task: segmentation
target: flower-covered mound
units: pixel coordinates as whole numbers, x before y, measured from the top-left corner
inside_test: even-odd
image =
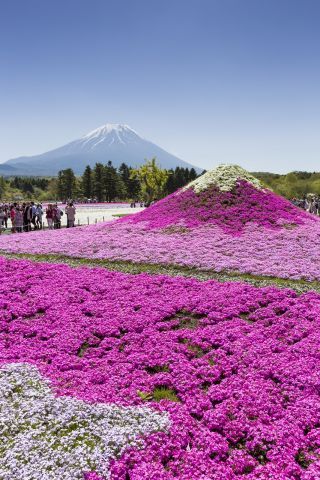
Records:
[[[136,439],[139,435],[167,429],[169,424],[165,416],[140,407],[124,407],[102,404],[89,404],[75,398],[65,397],[55,397],[48,382],[43,379],[35,367],[25,364],[9,364],[0,369],[0,433],[1,437],[0,452],[0,478],[4,480],[24,480],[28,478],[34,480],[70,480],[83,479],[83,473],[93,471],[109,478],[109,459],[119,456],[124,448],[131,446],[140,446]]]
[[[26,261],[0,259],[0,363],[5,372],[9,364],[25,363],[35,366],[43,377],[51,381],[59,414],[64,415],[63,404],[69,396],[73,405],[80,401],[93,404],[110,403],[131,407],[141,405],[168,413],[170,420],[170,431],[154,433],[144,438],[144,448],[128,448],[119,459],[110,461],[110,476],[111,480],[223,480],[243,479],[312,480],[320,478],[319,373],[320,296],[312,292],[298,296],[292,291],[271,287],[258,289],[241,283],[200,282],[195,280],[144,275],[132,276],[99,269],[73,268],[63,265],[34,264]],[[6,461],[16,462],[14,454],[6,450]],[[16,428],[28,419],[18,417]],[[19,388],[12,393],[19,403]],[[28,435],[23,427],[20,436]],[[6,419],[1,411],[0,422]]]
[[[222,231],[231,235],[240,235],[246,225],[252,224],[269,229],[280,229],[287,225],[299,225],[311,217],[283,198],[268,190],[258,189],[246,181],[239,179],[231,191],[223,191],[214,185],[199,193],[192,188],[177,192],[156,203],[153,207],[145,210],[132,217],[121,219],[122,222],[132,224],[146,222],[149,229],[166,229],[179,226],[193,229],[202,226],[218,226]]]
[[[320,237],[320,220],[297,208],[286,200],[252,183],[245,175],[237,180],[238,170],[233,171],[234,167],[230,167],[232,174],[225,168],[217,175],[214,171],[204,175],[207,179],[206,189],[202,189],[205,183],[202,179],[201,189],[197,192],[194,186],[178,192],[162,200],[140,213],[111,223],[87,227],[57,231],[38,231],[27,235],[23,234],[0,237],[0,250],[12,253],[47,254],[56,254],[82,258],[116,260],[167,265],[177,265],[217,271],[236,271],[241,273],[297,279],[320,280],[320,259],[318,248]]]
[[[240,166],[236,165],[223,164],[218,166],[214,169],[206,172],[184,187],[183,187],[182,191],[192,188],[197,193],[206,190],[212,186],[216,186],[221,191],[231,191],[240,179],[252,185],[258,189],[262,188],[261,182]]]

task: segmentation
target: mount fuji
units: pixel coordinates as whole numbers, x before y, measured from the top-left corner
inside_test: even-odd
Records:
[[[67,168],[72,168],[76,174],[82,174],[87,165],[94,166],[97,161],[106,164],[110,159],[115,167],[119,167],[123,161],[130,166],[136,167],[144,163],[145,159],[157,158],[157,162],[164,168],[169,169],[177,166],[189,168],[193,166],[173,155],[151,142],[143,138],[129,126],[120,124],[106,124],[90,132],[82,137],[63,146],[39,155],[19,157],[0,164],[0,174],[11,175],[37,175],[41,176],[52,175],[57,175],[58,171]],[[199,168],[194,167],[199,172]]]

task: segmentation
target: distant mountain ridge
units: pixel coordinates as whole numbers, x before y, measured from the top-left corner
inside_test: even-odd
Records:
[[[201,170],[171,154],[155,144],[141,137],[137,132],[127,125],[121,124],[106,124],[63,146],[39,155],[19,157],[0,164],[0,174],[8,175],[12,174],[21,175],[56,175],[60,169],[72,168],[76,174],[82,174],[87,165],[94,166],[96,162],[107,163],[110,159],[117,168],[123,162],[133,167],[143,164],[145,159],[155,157],[162,168],[170,169],[178,166],[186,168],[195,168],[198,172]]]

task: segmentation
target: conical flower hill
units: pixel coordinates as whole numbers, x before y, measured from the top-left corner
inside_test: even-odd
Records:
[[[200,177],[183,189],[167,197],[140,213],[123,218],[115,222],[88,227],[57,231],[36,232],[26,235],[14,235],[0,238],[0,250],[16,253],[67,255],[66,256],[150,264],[172,265],[221,272],[233,272],[296,279],[320,280],[320,258],[318,252],[320,233],[320,220],[294,206],[285,199],[264,188],[260,182],[240,167],[222,165]]]
[[[128,221],[135,223],[147,221],[149,228],[166,228],[179,225],[191,228],[199,227],[205,225],[217,225],[227,232],[236,234],[241,232],[247,223],[252,223],[269,228],[301,224],[305,220],[310,217],[285,199],[264,188],[258,180],[240,167],[235,165],[222,165],[206,173],[192,182],[183,189],[158,202],[150,208],[136,215]]]

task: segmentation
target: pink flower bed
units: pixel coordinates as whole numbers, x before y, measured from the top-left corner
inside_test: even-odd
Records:
[[[148,222],[148,229],[160,229],[171,226],[182,225],[191,228],[203,226],[216,225],[224,231],[234,235],[239,235],[247,224],[251,223],[268,228],[280,228],[280,224],[302,224],[309,216],[303,211],[294,206],[285,199],[268,190],[257,189],[251,184],[239,179],[235,189],[228,191],[221,191],[218,187],[212,186],[197,194],[192,188],[172,194],[158,202],[152,207],[136,215],[131,219],[131,223]]]
[[[197,195],[192,189],[177,195],[173,195],[140,213],[111,223],[59,231],[36,232],[29,234],[18,234],[0,237],[0,250],[14,253],[55,254],[96,259],[104,259],[163,264],[171,264],[220,271],[231,271],[296,279],[303,278],[310,280],[320,279],[320,258],[319,254],[320,226],[319,219],[298,209],[285,200],[269,192],[256,189],[249,184],[240,182],[235,192],[219,192],[214,187]]]
[[[245,479],[309,480],[320,478],[319,371],[320,295],[310,292],[299,297],[293,291],[268,288],[259,289],[240,283],[201,282],[189,279],[142,275],[134,276],[109,272],[102,269],[75,269],[62,265],[35,264],[30,262],[0,259],[0,365],[25,362],[36,365],[42,374],[51,380],[58,395],[74,396],[88,402],[116,402],[122,405],[144,405],[170,413],[171,428],[169,433],[158,433],[147,436],[143,450],[131,449],[111,465],[111,480],[198,480]],[[156,390],[171,393],[171,400],[156,401]]]

